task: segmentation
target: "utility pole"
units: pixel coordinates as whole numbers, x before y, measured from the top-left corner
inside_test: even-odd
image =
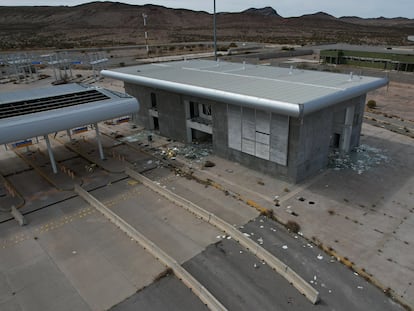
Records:
[[[143,20],[144,24],[145,38],[145,42],[146,46],[147,56],[149,56],[149,51],[148,40],[147,23],[147,19],[148,15],[144,13],[142,13]]]
[[[217,44],[216,27],[216,0],[212,0],[214,1],[214,11],[213,15],[214,33],[214,55],[216,61],[217,59]]]

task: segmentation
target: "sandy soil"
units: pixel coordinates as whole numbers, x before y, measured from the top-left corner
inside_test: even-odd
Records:
[[[414,85],[410,84],[400,83],[394,82],[390,82],[389,87],[385,87],[374,91],[369,93],[366,100],[372,99],[376,101],[377,105],[377,112],[381,112],[384,114],[395,115],[403,119],[414,121]]]

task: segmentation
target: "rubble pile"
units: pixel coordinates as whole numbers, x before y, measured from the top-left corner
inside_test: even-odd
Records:
[[[187,159],[194,160],[197,162],[199,162],[204,158],[208,156],[212,153],[212,148],[211,144],[191,144],[193,145],[188,145],[169,147],[165,149],[159,149],[159,154],[164,157],[170,159],[174,159],[178,156],[182,156]]]
[[[385,155],[385,151],[377,148],[363,144],[358,147],[353,149],[349,154],[344,154],[339,151],[334,151],[330,154],[329,159],[328,167],[336,170],[351,169],[359,174],[361,174],[366,171],[383,163],[388,163],[390,159]]]
[[[178,154],[183,155],[185,158],[193,160],[200,160],[208,156],[212,153],[212,148],[211,144],[193,144],[189,145],[186,145],[179,149]]]

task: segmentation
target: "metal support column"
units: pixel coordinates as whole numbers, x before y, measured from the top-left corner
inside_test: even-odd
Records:
[[[71,143],[72,141],[72,139],[70,130],[68,128],[67,133],[68,138],[69,137]]]
[[[54,174],[57,174],[58,171],[57,170],[56,164],[53,153],[51,147],[48,135],[44,135],[44,139],[45,138],[48,150],[49,157],[51,162],[52,168]]]
[[[101,160],[105,160],[105,158],[104,154],[101,140],[99,131],[98,124],[96,123],[94,124],[96,132],[96,137],[98,145],[99,152]]]

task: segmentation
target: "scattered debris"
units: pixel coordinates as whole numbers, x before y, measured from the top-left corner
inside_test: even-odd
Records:
[[[389,157],[383,154],[385,151],[380,149],[368,146],[368,145],[363,144],[358,147],[354,148],[352,152],[348,154],[344,154],[338,151],[332,152],[329,156],[329,162],[328,167],[332,168],[335,170],[351,169],[359,174],[361,174],[366,171],[383,163],[387,163],[390,161]]]

